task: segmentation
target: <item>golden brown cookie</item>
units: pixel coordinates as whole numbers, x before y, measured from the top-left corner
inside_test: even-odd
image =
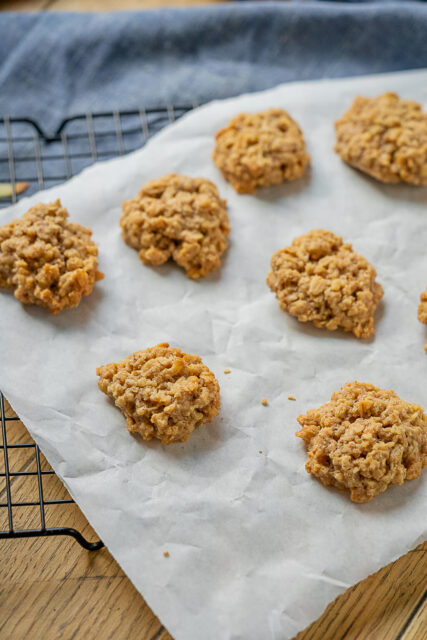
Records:
[[[37,204],[20,218],[0,227],[0,287],[13,290],[16,298],[26,304],[35,304],[49,309],[52,314],[56,314],[63,310],[77,306],[80,302],[83,295],[88,295],[92,292],[95,282],[103,278],[103,274],[97,270],[98,262],[97,258],[98,250],[91,238],[91,230],[76,223],[68,222],[68,213],[59,200],[50,204]]]
[[[329,402],[298,417],[302,429],[295,434],[304,440],[308,455],[306,470],[320,480],[324,485],[350,491],[350,499],[355,502],[367,502],[394,484],[402,484],[419,476],[423,467],[427,465],[427,416],[421,406],[401,400],[394,391],[381,389],[370,384],[351,382],[333,394]]]
[[[421,294],[420,299],[420,303],[418,309],[418,318],[420,322],[427,324],[427,290],[422,293]],[[425,349],[427,352],[427,342],[425,345]]]
[[[335,123],[336,135],[335,150],[345,162],[379,180],[388,183],[406,182],[416,185],[427,185],[427,113],[423,112],[419,103],[413,101],[400,99],[396,93],[385,93],[375,98],[357,97],[346,113]]]
[[[271,261],[271,270],[267,277],[267,284],[276,295],[280,308],[294,316],[301,322],[312,322],[318,327],[333,330],[341,328],[359,338],[365,338],[374,333],[373,315],[383,292],[382,286],[375,281],[376,271],[366,259],[353,251],[351,243],[343,244],[342,238],[324,230],[315,230],[294,239],[291,245],[273,254]]]
[[[170,348],[167,343],[161,343],[154,347],[139,351],[129,356],[119,363],[111,363],[97,368],[98,386],[102,391],[112,398],[125,417],[128,431],[138,433],[146,440],[157,438],[164,444],[186,441],[194,429],[212,421],[219,411],[220,403],[219,385],[213,373],[203,363],[198,355],[183,353],[179,348]]]
[[[228,244],[227,238],[230,230],[225,201],[220,198],[217,188],[211,181],[203,178],[193,178],[176,174],[170,174],[148,182],[134,199],[124,202],[121,220],[122,236],[127,244],[138,251],[140,259],[147,264],[159,266],[171,258],[179,265],[185,269],[188,277],[197,278],[206,276],[220,266],[220,259]]]
[[[224,177],[238,193],[253,193],[260,187],[266,187],[297,179],[302,176],[310,162],[310,157],[306,152],[304,137],[298,124],[282,109],[270,109],[260,113],[243,113],[232,119],[228,126],[220,130],[216,135],[216,144],[213,155],[214,162],[221,171]]]

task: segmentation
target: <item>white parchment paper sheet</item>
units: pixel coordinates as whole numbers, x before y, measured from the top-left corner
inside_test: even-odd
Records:
[[[336,595],[422,541],[426,523],[426,486],[422,478],[391,489],[370,503],[358,506],[336,491],[324,488],[306,473],[304,444],[295,437],[297,415],[328,400],[333,391],[356,379],[396,390],[406,400],[427,404],[426,382],[427,358],[423,350],[427,329],[417,321],[418,298],[427,283],[427,189],[382,185],[344,165],[332,150],[334,139],[333,121],[348,107],[356,94],[375,95],[389,89],[427,104],[427,70],[351,79],[287,84],[265,92],[208,104],[164,130],[143,149],[127,157],[94,166],[68,183],[39,194],[1,212],[1,225],[24,213],[33,203],[61,198],[72,219],[91,227],[100,250],[100,268],[107,275],[77,309],[52,317],[42,309],[21,306],[8,292],[0,295],[0,386],[106,545],[176,640],[288,639],[317,617]],[[97,388],[96,367],[163,340],[200,355],[220,380],[222,401],[221,415],[212,425],[199,429],[186,444],[165,447],[156,442],[146,444],[127,433],[121,414]],[[281,312],[265,281],[272,253],[313,228],[325,228],[341,235],[374,264],[386,294],[377,315],[375,339],[360,341],[349,335],[315,329]],[[171,171],[211,178],[228,201],[232,229],[230,246],[221,270],[204,280],[191,282],[175,264],[150,269],[120,238],[121,201],[134,195],[145,181]],[[303,128],[312,160],[312,172],[304,179],[250,196],[238,196],[222,178],[211,160],[215,132],[241,110],[256,111],[273,106],[287,109]]]

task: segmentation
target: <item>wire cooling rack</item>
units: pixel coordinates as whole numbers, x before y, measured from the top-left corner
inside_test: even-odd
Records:
[[[70,178],[97,161],[110,159],[130,152],[144,145],[152,135],[196,106],[167,106],[157,108],[84,114],[65,119],[54,133],[47,133],[36,121],[26,118],[0,118],[0,183],[10,185],[9,194],[3,186],[3,196],[0,200],[0,208],[17,202],[21,194],[27,196],[41,189],[49,188]],[[28,437],[28,442],[9,444],[8,439],[20,418],[6,415],[4,395],[0,392],[0,414],[1,421],[0,456],[3,451],[3,469],[0,473],[4,486],[0,485],[0,511],[6,508],[8,528],[0,531],[0,539],[48,536],[72,536],[83,548],[94,551],[103,547],[103,541],[90,542],[76,529],[68,527],[46,527],[46,506],[73,503],[72,498],[45,499],[42,483],[46,477],[55,474],[52,469],[45,469],[41,462],[39,447]],[[15,510],[23,507],[39,508],[40,526],[36,528],[15,528]],[[27,477],[35,482],[38,499],[14,501],[12,487],[14,482]],[[12,451],[18,449],[28,449],[35,460],[35,470],[12,470],[10,462]]]

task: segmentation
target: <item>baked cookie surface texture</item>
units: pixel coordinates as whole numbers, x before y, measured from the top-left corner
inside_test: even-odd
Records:
[[[419,321],[425,324],[427,324],[427,289],[421,294],[420,299],[420,303],[418,309],[418,317]],[[425,345],[425,349],[427,352],[427,342]]]
[[[227,180],[238,193],[254,193],[258,188],[276,185],[286,181],[292,181],[302,176],[310,162],[310,158],[306,151],[304,137],[298,124],[283,109],[271,109],[258,113],[242,113],[231,120],[230,124],[216,133],[216,144],[213,155],[214,162]]]
[[[211,421],[218,414],[220,405],[220,394],[218,382],[213,374],[198,355],[183,353],[179,348],[172,348],[165,342],[154,347],[139,351],[129,356],[119,363],[112,363],[99,367],[97,371],[99,388],[112,399],[125,417],[129,432],[138,433],[146,440],[157,438],[164,444],[186,441],[195,429]]]
[[[196,279],[208,275],[220,266],[220,259],[228,244],[227,238],[230,230],[225,201],[220,198],[217,188],[211,181],[203,178],[193,178],[176,174],[169,174],[160,178],[149,181],[140,191],[136,197],[123,203],[121,220],[122,236],[127,244],[138,251],[139,258],[147,265],[160,265],[171,259],[184,268],[188,277]]]
[[[294,316],[301,322],[311,322],[317,327],[331,330],[342,329],[353,334],[359,338],[367,338],[374,333],[373,315],[383,292],[381,285],[376,282],[376,270],[365,258],[353,251],[351,244],[343,244],[342,238],[324,230],[315,230],[294,239],[290,246],[274,253],[271,260],[271,270],[267,277],[267,284],[276,295],[280,308]]]
[[[15,298],[26,304],[35,304],[47,308],[53,314],[78,305],[83,295],[88,295],[92,292],[95,282],[103,278],[103,274],[98,271],[97,248],[91,237],[92,233],[90,229],[68,220],[68,213],[59,200],[50,204],[37,204],[21,217],[0,228],[0,287],[13,290]]]
[[[371,384],[352,382],[333,394],[329,402],[300,416],[298,420],[302,428],[296,435],[304,440],[308,455],[306,470],[326,485],[349,491],[351,500],[355,502],[367,502],[394,484],[400,485],[419,476],[423,467],[427,465],[427,416],[421,406],[401,400],[394,391],[381,389]]]
[[[427,113],[423,112],[420,104],[410,100],[402,100],[396,93],[385,93],[375,98],[357,97],[346,113],[335,123],[336,135],[335,150],[346,163],[385,183],[395,183],[404,182],[416,185],[427,185]]]

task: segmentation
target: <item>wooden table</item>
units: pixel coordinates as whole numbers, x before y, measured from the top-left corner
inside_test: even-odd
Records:
[[[152,612],[106,549],[93,553],[82,550],[74,540],[63,537],[0,541],[0,640],[110,640],[172,640],[171,636]],[[349,590],[330,604],[321,618],[297,636],[297,640],[427,640],[427,544],[424,544]],[[0,2],[0,8],[6,10],[106,10],[206,4],[218,0],[6,0]],[[49,508],[47,515],[47,526],[72,526],[88,537],[95,540],[96,536],[76,505],[56,505]],[[12,499],[37,499],[34,478],[15,478],[12,482]],[[17,528],[39,527],[39,509],[22,507],[15,514]],[[45,495],[48,499],[66,496],[67,492],[56,476],[46,476],[44,482]],[[12,470],[32,470],[35,464],[34,455],[22,450],[16,450]],[[12,442],[28,441],[29,437],[23,424],[16,421],[13,425]],[[7,529],[6,510],[0,511],[0,529]],[[5,500],[5,485],[0,482],[0,502]],[[7,415],[15,415],[8,406]]]
[[[58,537],[0,541],[0,640],[110,640],[173,640],[106,549],[94,552],[85,551],[71,538]],[[297,636],[297,640],[427,640],[426,576],[427,562],[427,543],[349,590],[330,605],[320,619]],[[53,505],[46,508],[47,527],[69,526],[81,531],[87,539],[95,540],[96,536],[78,507],[74,505]],[[12,502],[38,500],[35,476],[12,478]],[[13,449],[9,461],[11,471],[30,471],[36,469],[34,450]],[[39,508],[21,507],[13,510],[15,528],[38,528],[40,524]],[[43,477],[44,499],[49,500],[67,498],[67,492],[59,479],[54,475]],[[22,422],[13,422],[8,425],[8,445],[32,441]],[[6,509],[0,509],[0,530],[8,530]],[[5,502],[5,481],[0,479],[0,502]],[[4,471],[3,456],[0,457],[0,472]],[[50,468],[42,456],[42,469]],[[7,404],[6,415],[15,415]]]
[[[130,10],[154,8],[159,8],[171,6],[195,6],[221,2],[226,0],[0,0],[0,10],[19,11],[33,11],[37,10],[60,11],[73,11]]]

